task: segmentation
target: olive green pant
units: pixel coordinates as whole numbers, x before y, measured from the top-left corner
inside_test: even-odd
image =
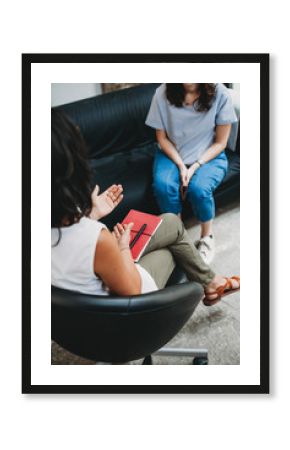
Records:
[[[202,259],[193,243],[191,242],[182,222],[175,214],[167,213],[160,216],[163,220],[159,227],[151,239],[143,255],[139,261],[139,264],[148,271],[155,281],[159,289],[164,288],[174,268],[176,263],[183,269],[190,281],[196,281],[205,287],[213,278],[216,275]]]

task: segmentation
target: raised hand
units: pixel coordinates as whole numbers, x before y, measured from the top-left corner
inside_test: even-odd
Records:
[[[106,216],[112,212],[119,204],[123,198],[123,189],[122,185],[116,185],[114,184],[101,194],[99,196],[99,192],[100,188],[97,184],[94,189],[91,196],[92,204],[92,209],[90,215],[92,219],[98,220]]]

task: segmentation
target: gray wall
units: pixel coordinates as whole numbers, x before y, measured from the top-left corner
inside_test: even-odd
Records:
[[[93,83],[52,83],[51,88],[51,107],[56,106],[91,97],[98,95],[102,93],[101,88],[101,84],[99,83],[91,84]]]

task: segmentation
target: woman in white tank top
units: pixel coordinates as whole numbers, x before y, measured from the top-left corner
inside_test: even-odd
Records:
[[[217,275],[203,262],[194,246],[190,241],[181,222],[175,215],[165,214],[161,225],[149,244],[145,255],[138,265],[134,263],[129,246],[131,224],[124,226],[117,224],[112,234],[100,220],[110,213],[123,200],[123,190],[121,185],[113,185],[100,195],[98,186],[91,192],[89,167],[86,157],[85,143],[77,127],[66,118],[63,114],[52,109],[52,159],[51,210],[51,237],[52,241],[51,260],[51,279],[54,286],[87,294],[98,295],[108,295],[112,293],[119,295],[136,295],[156,290],[164,286],[174,267],[174,260],[177,259],[190,280],[198,281],[204,286],[205,292],[204,303],[210,305],[218,302],[224,293],[239,288],[238,276],[228,279]]]
[[[51,273],[53,285],[66,289],[94,295],[109,295],[109,290],[100,278],[95,274],[94,267],[94,261],[97,243],[102,230],[106,230],[106,226],[100,222],[87,217],[82,217],[79,222],[67,227],[61,227],[61,239],[57,246],[53,244],[57,242],[59,234],[58,229],[52,227],[52,269]],[[141,292],[144,293],[156,290],[157,287],[153,279],[146,270],[142,268],[139,264],[135,265],[141,277]]]
[[[84,141],[78,129],[62,114],[52,109],[52,211],[51,234],[52,245],[51,256],[51,273],[52,285],[62,288],[95,295],[108,295],[110,290],[122,295],[129,295],[149,292],[157,289],[156,283],[147,271],[133,261],[129,250],[130,226],[125,230],[121,239],[117,240],[99,220],[107,215],[119,204],[123,197],[123,190],[121,185],[114,185],[100,195],[98,185],[91,194],[89,167],[86,158],[86,150]]]

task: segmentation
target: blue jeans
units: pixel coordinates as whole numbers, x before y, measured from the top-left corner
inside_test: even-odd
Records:
[[[213,196],[213,192],[221,182],[226,174],[228,167],[228,161],[224,151],[217,157],[200,167],[192,177],[187,190],[186,199],[190,204],[196,218],[201,222],[206,222],[214,218],[215,212],[215,205]],[[162,213],[167,213],[169,212],[177,214],[181,212],[182,208],[182,202],[180,194],[180,175],[179,170],[175,163],[160,150],[158,150],[155,156],[153,171],[153,189],[157,202]]]

